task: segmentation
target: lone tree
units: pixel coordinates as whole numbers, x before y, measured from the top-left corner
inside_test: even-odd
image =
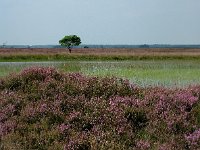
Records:
[[[71,53],[72,48],[73,46],[77,46],[81,44],[81,40],[80,37],[79,37],[75,35],[69,35],[67,36],[66,36],[62,39],[59,41],[59,45],[60,43],[62,47],[63,46],[67,47],[70,53]]]

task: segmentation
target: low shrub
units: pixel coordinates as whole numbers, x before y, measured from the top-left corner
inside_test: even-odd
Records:
[[[200,108],[199,96],[200,94],[200,86],[193,86],[183,89],[170,89],[159,87],[152,87],[144,88],[138,87],[126,80],[112,77],[89,77],[75,73],[62,73],[53,68],[33,67],[24,70],[17,74],[13,74],[0,80],[0,149],[4,150],[23,149],[38,149],[42,150],[51,149],[75,149],[79,150],[102,149],[167,149],[200,149],[199,139],[200,119],[199,120]]]

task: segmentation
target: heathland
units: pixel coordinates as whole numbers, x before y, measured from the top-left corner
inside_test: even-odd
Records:
[[[93,150],[100,149],[127,150],[131,149],[140,150],[187,150],[200,149],[200,58],[200,49],[73,49],[71,55],[65,49],[0,49],[0,73],[1,77],[0,82],[0,149],[5,150],[32,149],[47,150],[51,149],[66,150]]]
[[[50,49],[31,48],[29,49],[23,48],[25,49],[9,49],[1,48],[0,51],[0,61],[59,61],[64,60],[62,61],[71,60],[147,60],[152,59],[156,60],[161,59],[159,60],[168,59],[200,59],[200,49],[178,48],[140,48],[132,49],[124,48],[126,49],[118,48],[112,48],[108,49],[100,48],[93,49],[89,48],[73,49],[71,54],[68,53],[67,49],[62,48]]]

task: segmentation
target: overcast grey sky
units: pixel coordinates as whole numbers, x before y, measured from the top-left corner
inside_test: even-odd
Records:
[[[58,44],[58,41],[65,35],[72,34],[76,34],[81,37],[83,44],[200,44],[200,0],[0,0],[0,45],[7,40],[7,44]]]

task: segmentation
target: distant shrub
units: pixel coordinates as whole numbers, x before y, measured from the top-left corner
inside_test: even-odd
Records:
[[[84,48],[89,48],[89,46],[84,46]]]

